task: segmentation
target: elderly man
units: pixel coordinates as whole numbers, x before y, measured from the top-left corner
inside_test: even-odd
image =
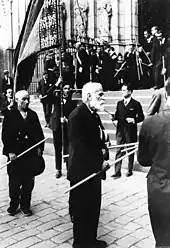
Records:
[[[139,163],[143,166],[151,166],[150,170],[147,177],[148,203],[150,218],[153,232],[156,242],[156,248],[170,247],[170,207],[170,169],[169,165],[170,157],[170,78],[165,83],[165,89],[167,96],[167,100],[166,105],[163,110],[156,115],[151,116],[145,119],[140,130],[139,138],[138,159]]]
[[[7,156],[8,161],[12,162],[7,165],[7,170],[9,178],[9,187],[10,205],[7,211],[9,215],[14,216],[17,212],[20,203],[21,212],[26,216],[29,216],[33,214],[30,209],[31,197],[32,192],[34,185],[34,177],[33,170],[36,165],[33,161],[34,156],[42,156],[43,151],[44,147],[44,143],[41,144],[25,154],[19,158],[16,157],[26,150],[40,141],[44,139],[44,137],[37,114],[32,110],[28,108],[30,99],[28,92],[24,90],[20,90],[15,95],[15,99],[17,107],[9,112],[4,118],[2,129],[2,141],[4,146],[3,149],[3,154]]]
[[[89,82],[82,87],[82,103],[77,108],[73,110],[69,117],[68,124],[69,148],[68,173],[67,177],[70,182],[70,186],[74,185],[91,174],[100,171],[102,168],[104,161],[108,159],[108,151],[104,141],[104,133],[100,118],[96,111],[103,109],[104,100],[103,99],[103,90],[101,84]],[[73,221],[73,239],[74,237],[73,247],[78,248],[106,247],[106,242],[97,240],[97,230],[100,212],[101,200],[101,180],[105,175],[99,175],[71,191],[69,200],[70,214]]]

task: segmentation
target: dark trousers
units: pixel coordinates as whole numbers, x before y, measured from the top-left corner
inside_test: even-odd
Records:
[[[31,197],[32,191],[34,187],[34,177],[29,176],[13,175],[9,175],[9,188],[10,204],[10,208],[11,206],[14,210],[18,208],[18,207],[20,203],[20,207],[24,209],[24,208],[28,208],[30,207]]]
[[[53,141],[55,153],[55,164],[56,170],[61,170],[62,168],[62,134],[61,130],[56,130],[58,131],[53,131]]]
[[[67,125],[65,125],[63,127],[63,132],[61,127],[55,131],[53,131],[53,141],[55,152],[55,163],[57,171],[62,169],[62,145],[63,147],[63,154],[66,155],[68,154],[68,148],[69,144],[67,130]],[[64,144],[62,144],[62,132],[63,134],[63,140]],[[65,159],[66,165],[67,168],[67,162],[68,158]]]
[[[43,109],[46,123],[49,124],[50,119],[52,111],[52,103],[50,102],[43,102]]]
[[[162,64],[158,63],[154,65],[153,68],[153,73],[154,83],[157,88],[165,87],[164,86],[164,79],[162,73],[161,75],[162,68]]]
[[[101,179],[97,177],[92,179],[78,187],[70,191],[69,206],[69,210],[71,218],[73,221],[73,231],[74,245],[79,244],[93,243],[97,236],[97,231],[100,212],[101,202]],[[75,183],[70,182],[70,186],[73,186]]]
[[[116,136],[117,145],[123,145],[121,144],[136,142],[136,139],[132,139],[128,133],[126,133],[122,135],[122,134],[118,132]],[[128,171],[131,172],[132,172],[133,168],[134,160],[134,154],[133,154],[129,156],[128,157]],[[126,152],[122,152],[123,149],[125,149],[125,147],[123,148],[117,148],[116,153],[115,160],[116,160],[126,154]],[[122,160],[118,162],[115,165],[115,173],[121,173],[121,170]]]

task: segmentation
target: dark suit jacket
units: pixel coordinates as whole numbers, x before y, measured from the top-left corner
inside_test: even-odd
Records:
[[[104,142],[100,136],[101,129],[99,127],[99,122],[100,118],[91,113],[87,106],[82,102],[69,116],[68,128],[69,144],[69,153],[68,170],[68,174],[67,178],[72,182],[77,182],[95,172],[101,171],[103,160],[102,148],[106,148]]]
[[[54,86],[50,84],[49,85],[49,80],[47,80],[46,84],[44,80],[45,79],[41,79],[38,83],[38,85],[37,92],[43,96],[48,96],[44,98],[40,101],[43,103],[44,102],[52,101],[53,93]]]
[[[165,47],[165,43],[161,45],[160,46],[160,41],[157,39],[156,38],[153,42],[153,43],[151,51],[151,60],[153,64],[154,65],[158,64],[162,65],[162,56],[164,55]]]
[[[33,110],[29,109],[28,110],[28,114],[25,120],[23,118],[17,108],[9,112],[4,118],[2,129],[2,141],[4,146],[3,149],[3,154],[7,156],[11,153],[15,153],[17,155],[23,152],[40,141],[44,139],[43,131],[42,130],[37,114]],[[44,148],[44,142],[24,155],[16,160],[16,164],[13,165],[14,162],[10,163],[8,167],[8,172],[27,174],[30,170],[29,166],[32,166],[26,162],[36,153],[38,146],[43,152]]]
[[[52,115],[50,119],[50,123],[49,124],[52,131],[61,131],[61,124],[60,120],[61,114],[61,101],[60,96],[57,95],[56,97],[53,97],[53,101],[54,107]],[[76,101],[69,99],[68,99],[64,105],[63,103],[63,116],[64,116],[68,119],[69,114],[77,107],[77,105]]]
[[[118,135],[118,133],[121,135],[125,135],[126,132],[131,138],[131,140],[136,141],[137,139],[137,123],[141,122],[144,120],[144,116],[141,104],[137,101],[135,99],[131,98],[130,102],[129,102],[126,107],[124,104],[124,100],[119,101],[117,104],[117,106],[115,114],[115,120],[118,120],[117,126],[117,130],[116,131]],[[128,123],[125,119],[129,117],[135,119],[135,123]]]
[[[155,90],[154,94],[153,94],[151,102],[148,108],[147,113],[148,116],[153,115],[160,112],[165,108],[167,99],[165,90],[164,88],[160,88],[162,89]]]

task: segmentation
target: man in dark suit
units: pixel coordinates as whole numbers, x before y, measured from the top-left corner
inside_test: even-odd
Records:
[[[130,44],[127,46],[127,50],[124,55],[124,62],[126,62],[125,64],[124,77],[124,81],[126,84],[130,82],[131,82],[133,89],[138,89],[139,87],[140,74],[139,69],[137,63],[137,58],[136,49],[134,44]]]
[[[103,98],[103,90],[100,83],[91,82],[84,85],[82,89],[82,103],[70,114],[68,124],[69,146],[69,150],[68,173],[67,177],[70,182],[70,186],[74,185],[91,174],[100,171],[102,168],[104,161],[108,159],[108,151],[104,141],[104,133],[100,118],[96,111],[102,109],[104,101]],[[71,191],[70,194],[69,203],[70,215],[73,221],[73,247],[78,248],[106,247],[106,242],[97,240],[97,231],[100,212],[101,200],[101,180],[103,175],[99,175]]]
[[[30,99],[28,92],[24,90],[20,90],[15,94],[15,98],[17,105],[15,109],[10,111],[4,118],[2,129],[2,141],[4,146],[3,149],[3,154],[7,156],[8,160],[12,162],[7,165],[7,170],[9,178],[9,187],[10,205],[7,211],[10,215],[14,216],[17,212],[19,204],[22,212],[24,216],[28,216],[32,215],[30,208],[32,191],[34,187],[34,182],[35,180],[33,170],[36,165],[33,161],[33,157],[42,156],[44,148],[44,142],[30,151],[26,153],[21,157],[17,158],[17,156],[40,141],[42,141],[44,138],[43,132],[37,115],[34,111],[28,108]]]
[[[154,88],[158,89],[164,86],[164,83],[163,70],[165,66],[164,56],[165,52],[166,44],[166,40],[163,36],[161,31],[159,31],[156,35],[156,37],[153,42],[151,53],[151,61],[153,65],[153,74],[154,84],[155,84]]]
[[[86,84],[89,81],[90,77],[90,58],[85,49],[85,46],[81,43],[79,44],[78,42],[77,46],[77,50],[76,57],[77,65],[76,80],[77,78],[76,84],[77,88],[81,89],[85,83]]]
[[[117,145],[120,145],[128,143],[132,143],[137,141],[137,123],[141,122],[144,120],[144,116],[141,104],[137,101],[131,97],[131,95],[133,91],[130,84],[126,85],[123,85],[121,91],[122,89],[123,100],[122,100],[117,103],[117,106],[115,114],[113,120],[117,120],[117,124],[116,137]],[[128,157],[128,172],[125,176],[131,176],[133,173],[134,154],[133,154]],[[111,176],[115,179],[117,179],[121,177],[121,167],[122,161],[120,161],[115,164],[115,172],[116,173]],[[117,148],[115,160],[121,157],[121,156],[125,154],[121,152],[122,148]]]
[[[11,88],[7,88],[5,92],[5,95],[3,99],[1,108],[1,112],[4,116],[8,114],[10,110],[11,111],[14,107],[13,93],[13,89]]]
[[[169,165],[170,157],[170,79],[169,77],[165,84],[165,89],[167,97],[166,107],[160,112],[157,115],[151,116],[145,119],[141,127],[139,135],[138,158],[138,162],[143,166],[151,166],[151,167],[147,176],[148,205],[148,208],[153,232],[156,242],[156,248],[170,247],[170,210],[170,169]]]
[[[9,71],[8,70],[4,70],[4,77],[2,81],[2,93],[6,94],[5,93],[7,88],[12,88],[13,90],[13,80],[9,75]]]
[[[50,119],[49,128],[52,130],[53,134],[53,141],[55,153],[55,160],[56,174],[56,178],[60,178],[62,175],[62,146],[63,148],[64,155],[68,155],[68,141],[67,126],[68,118],[69,114],[73,111],[73,109],[77,107],[77,105],[76,101],[72,100],[71,97],[72,97],[70,85],[68,81],[63,81],[62,84],[62,91],[59,84],[57,88],[56,86],[56,90],[54,92],[53,100],[54,108]],[[67,159],[65,159],[66,165],[67,167]],[[61,106],[61,100],[63,104]]]
[[[52,98],[53,96],[51,91],[49,90],[52,85],[52,84],[49,83],[48,73],[46,72],[43,73],[43,78],[38,82],[38,86],[37,91],[39,93],[39,97],[41,102],[43,106],[43,109],[46,123],[45,127],[49,127],[49,123],[52,112]]]

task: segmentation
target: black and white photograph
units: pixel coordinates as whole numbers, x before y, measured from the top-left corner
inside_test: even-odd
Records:
[[[170,248],[170,192],[170,0],[0,0],[0,201],[0,248]]]

